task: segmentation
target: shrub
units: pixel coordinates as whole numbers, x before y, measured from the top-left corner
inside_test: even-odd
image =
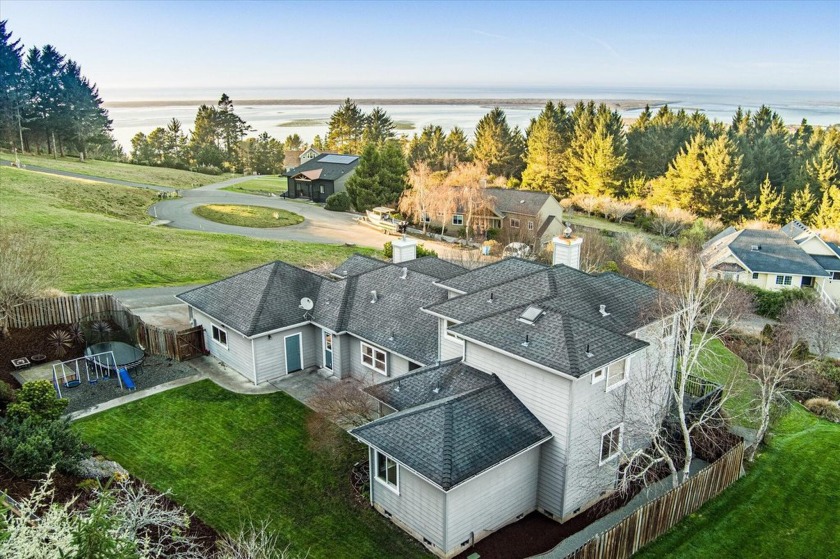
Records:
[[[12,386],[8,383],[4,381],[0,381],[0,412],[4,412],[9,404],[13,403],[16,399],[16,392]]]
[[[350,199],[346,192],[338,192],[327,197],[325,204],[325,209],[332,211],[347,211],[351,208]]]
[[[812,367],[808,367],[796,371],[789,376],[784,383],[785,390],[790,391],[797,400],[802,401],[814,398],[827,397],[833,397],[837,395],[837,385]]]
[[[490,228],[486,230],[485,235],[487,240],[497,240],[499,237],[501,231],[497,228]]]
[[[45,420],[35,417],[27,417],[21,420],[15,419],[7,419],[0,430],[0,455],[2,455],[4,464],[18,477],[30,477],[47,473],[54,464],[60,472],[75,473],[80,460],[85,457],[84,445],[80,437],[71,427],[69,421],[60,419],[52,420]]]
[[[47,421],[58,419],[64,411],[68,404],[68,400],[57,398],[55,391],[51,382],[46,380],[27,382],[16,394],[16,401],[7,406],[7,416],[11,419],[21,420],[31,417],[38,420]]]
[[[192,168],[192,171],[203,174],[208,175],[212,175],[214,176],[222,174],[222,170],[218,167],[210,165],[200,165]]]
[[[786,289],[775,291],[765,290],[755,286],[745,285],[741,287],[754,296],[755,308],[755,312],[761,316],[772,319],[777,320],[789,305],[797,301],[807,300],[814,297],[814,295],[811,290],[797,289]]]
[[[826,398],[813,398],[806,401],[804,405],[810,411],[816,415],[823,418],[836,423],[840,423],[840,406],[837,402],[829,400]]]

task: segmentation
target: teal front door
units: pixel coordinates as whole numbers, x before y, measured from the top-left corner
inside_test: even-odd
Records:
[[[302,369],[302,337],[300,333],[285,337],[285,349],[286,371],[288,373],[294,372]]]

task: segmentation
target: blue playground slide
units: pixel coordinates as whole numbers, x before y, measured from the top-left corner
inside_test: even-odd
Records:
[[[133,380],[129,374],[127,369],[123,367],[117,369],[124,387],[128,390],[137,390]]]

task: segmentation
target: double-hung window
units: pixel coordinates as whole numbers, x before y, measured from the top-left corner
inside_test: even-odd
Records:
[[[211,325],[211,332],[213,340],[223,346],[227,348],[227,331],[215,325]]]
[[[528,224],[528,229],[529,231],[533,231],[534,229],[534,221],[530,221],[529,219]]]
[[[366,366],[375,370],[383,375],[387,375],[387,353],[368,344],[361,342],[361,362]]]
[[[621,424],[602,434],[601,438],[600,457],[600,463],[601,465],[614,458],[619,455],[622,439],[622,424]]]
[[[462,225],[464,221],[464,216],[461,214],[454,214],[452,218],[452,224],[455,225]]]
[[[511,218],[510,221],[510,228],[514,228],[516,229],[520,228],[520,220],[515,218]]]
[[[792,284],[792,276],[786,275],[777,275],[775,281],[776,285],[786,285],[788,286]]]
[[[386,487],[398,492],[399,488],[399,469],[397,463],[393,460],[380,452],[376,451],[376,479],[386,485]]]
[[[611,364],[607,368],[607,372],[606,389],[609,390],[627,381],[627,373],[626,369],[628,360],[624,359]]]

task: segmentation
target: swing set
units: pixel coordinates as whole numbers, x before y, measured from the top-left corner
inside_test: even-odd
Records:
[[[118,366],[113,351],[107,351],[53,365],[53,380],[59,399],[62,395],[61,388],[70,389],[81,386],[83,376],[87,383],[92,385],[102,381],[109,380],[115,377],[119,383],[120,389],[124,388],[123,378],[118,371]]]

